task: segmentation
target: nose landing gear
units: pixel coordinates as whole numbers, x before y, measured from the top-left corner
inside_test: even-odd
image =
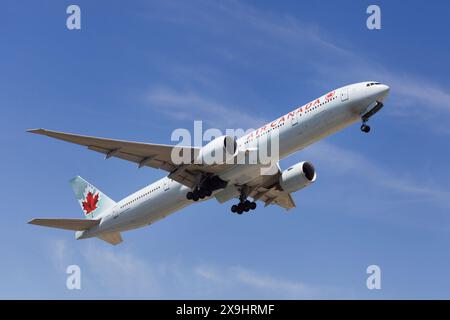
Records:
[[[371,129],[370,126],[369,126],[364,123],[360,126],[362,127],[360,128],[362,132],[367,133],[369,133]]]
[[[371,129],[370,126],[369,126],[366,124],[371,117],[383,108],[383,106],[384,106],[382,102],[377,101],[374,107],[371,109],[361,117],[363,122],[360,128],[362,132],[367,133],[369,133]]]

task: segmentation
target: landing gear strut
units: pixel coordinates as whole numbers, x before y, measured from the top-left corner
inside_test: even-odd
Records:
[[[236,205],[231,206],[231,210],[233,213],[242,214],[243,212],[247,212],[251,210],[255,210],[257,206],[256,202],[248,200],[246,195],[243,193],[242,193],[239,198],[240,202]]]
[[[377,101],[376,105],[366,113],[363,115],[362,116],[362,120],[361,131],[365,133],[369,133],[371,129],[370,126],[369,126],[366,124],[370,118],[380,110],[382,109],[384,105],[383,104],[382,102]]]

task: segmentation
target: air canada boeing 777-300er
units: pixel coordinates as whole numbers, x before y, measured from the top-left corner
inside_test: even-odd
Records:
[[[231,211],[240,214],[256,209],[256,201],[283,207],[288,210],[296,206],[290,194],[312,184],[316,179],[316,172],[313,165],[306,161],[298,163],[285,170],[280,169],[278,161],[297,151],[358,121],[362,121],[361,130],[367,134],[370,130],[367,121],[383,107],[383,102],[389,92],[389,86],[373,81],[353,84],[332,91],[239,138],[225,135],[214,139],[202,147],[185,147],[125,141],[72,134],[41,129],[33,129],[28,131],[84,146],[91,150],[105,154],[105,158],[115,157],[137,163],[140,168],[145,166],[164,170],[168,172],[167,176],[117,202],[80,177],[73,178],[70,182],[79,203],[84,213],[85,219],[71,219],[39,218],[31,220],[30,224],[76,231],[75,235],[76,239],[96,237],[114,245],[122,242],[121,232],[149,225],[175,212],[196,201],[215,198],[221,203],[237,198],[237,203],[232,205]],[[275,140],[279,142],[277,159],[270,174],[263,174],[262,168],[268,165],[258,160],[251,163],[247,161],[239,162],[229,160],[248,157],[250,153],[258,152],[262,147]],[[200,159],[225,152],[228,161],[207,163]],[[174,159],[178,147],[179,154],[188,155],[189,161]]]

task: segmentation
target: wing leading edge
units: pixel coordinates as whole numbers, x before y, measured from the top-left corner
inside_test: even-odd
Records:
[[[42,129],[31,129],[26,132],[42,135],[72,143],[87,147],[89,149],[104,154],[106,159],[114,157],[133,162],[140,168],[145,166],[164,170],[170,173],[174,173],[169,177],[189,187],[194,187],[196,180],[195,175],[196,171],[205,169],[195,165],[185,165],[175,164],[172,160],[172,151],[177,147],[176,154],[185,154],[185,151],[192,156],[197,155],[200,149],[195,147],[185,147],[137,142],[128,141],[80,135]],[[180,170],[181,166],[183,170]]]

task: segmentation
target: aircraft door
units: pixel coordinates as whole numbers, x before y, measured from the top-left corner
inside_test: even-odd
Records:
[[[170,190],[169,189],[169,180],[165,180],[163,186],[164,191]]]
[[[116,206],[113,210],[113,216],[112,214],[113,219],[116,219],[120,214],[119,208]]]
[[[349,99],[348,88],[345,88],[341,90],[341,101],[343,102],[348,100]]]
[[[296,114],[292,117],[291,118],[291,126],[296,126],[298,123],[298,113],[294,113]]]

